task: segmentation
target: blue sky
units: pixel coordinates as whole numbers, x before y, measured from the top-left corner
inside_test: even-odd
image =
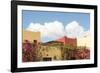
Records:
[[[83,33],[87,33],[88,29],[89,31],[90,23],[90,14],[88,13],[83,13],[67,12],[60,12],[48,11],[50,12],[46,11],[35,11],[27,10],[23,10],[22,13],[22,19],[23,25],[23,29],[25,29],[29,28],[29,30],[33,30],[33,29],[37,30],[41,32],[41,41],[44,42],[55,40],[55,39],[60,38],[63,36],[75,37],[76,38],[81,35],[86,35]],[[66,25],[68,27],[71,22],[73,24],[71,24],[72,26],[70,27],[74,27],[70,30],[69,28],[67,31],[69,32],[66,32]],[[41,25],[45,27],[45,23],[48,23],[48,28],[50,29],[46,29],[42,27],[41,26]],[[75,28],[75,27],[77,24],[78,23],[79,23],[78,28]],[[31,27],[30,29],[29,27],[31,22],[32,23],[33,23]],[[64,30],[64,32],[61,27],[63,26],[65,27]],[[62,26],[60,26],[59,22],[62,23]],[[59,35],[60,33],[60,36],[57,36],[55,35]],[[54,24],[49,24],[52,23]],[[84,30],[81,29],[83,28]],[[52,31],[52,35],[51,33]],[[48,32],[48,36],[47,34]],[[73,22],[74,21],[76,22]],[[38,23],[40,24],[37,24]]]
[[[50,12],[44,11],[35,11],[27,10],[23,10],[22,12],[23,22],[22,20],[23,24],[23,29],[26,29],[27,28],[29,24],[33,22],[33,23],[37,23],[44,24],[46,22],[51,22],[57,20],[55,21],[59,21],[62,22],[64,26],[73,21],[77,21],[85,30],[88,30],[90,25],[89,26],[90,22],[90,14],[86,13],[81,13],[69,12],[71,13],[67,12],[55,12],[51,11],[53,12],[48,11]]]

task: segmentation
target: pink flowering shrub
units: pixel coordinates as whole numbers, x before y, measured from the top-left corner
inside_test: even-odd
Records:
[[[27,40],[26,39],[22,46],[22,61],[24,62],[33,61],[33,58],[32,47],[31,43]]]
[[[72,60],[85,59],[90,59],[90,50],[89,49],[85,49],[81,48],[83,49],[75,49],[73,50],[71,49],[67,51],[67,58],[68,60]]]

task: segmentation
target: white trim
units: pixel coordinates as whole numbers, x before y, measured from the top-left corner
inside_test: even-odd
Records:
[[[93,34],[94,30],[94,10],[90,9],[81,9],[69,8],[65,8],[51,7],[44,7],[40,6],[42,7],[38,6],[27,6],[19,5],[18,8],[18,13],[17,11],[18,15],[17,14],[18,18],[17,20],[18,24],[18,32],[17,30],[18,34],[18,37],[17,35],[18,39],[18,46],[17,44],[18,50],[17,48],[18,52],[17,54],[18,62],[18,68],[32,67],[47,66],[54,66],[57,65],[55,66],[60,65],[68,65],[83,64],[89,64],[94,63],[94,45],[93,41],[94,42],[93,38],[94,40],[94,32]],[[90,13],[90,25],[91,25],[90,29],[92,36],[92,41],[91,51],[90,55],[91,55],[89,60],[81,60],[67,61],[59,61],[45,62],[35,62],[23,63],[22,60],[22,35],[21,37],[22,33],[22,12],[23,8],[25,10],[37,10],[41,11],[39,10],[44,11],[53,11],[68,12],[73,12],[86,13]]]

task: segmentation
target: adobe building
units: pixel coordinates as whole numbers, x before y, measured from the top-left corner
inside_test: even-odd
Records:
[[[27,40],[32,43],[34,40],[37,40],[37,42],[40,42],[40,32],[35,32],[23,30],[22,35],[22,41],[25,42],[23,41]]]
[[[33,61],[48,61],[58,60],[62,60],[66,59],[62,56],[64,56],[64,51],[62,46],[65,45],[77,46],[77,39],[69,38],[64,36],[64,37],[61,38],[56,40],[44,43],[37,44],[37,48],[35,49],[34,50],[35,60]],[[23,30],[23,43],[25,39],[26,40],[27,40],[31,43],[33,43],[33,40],[35,45],[36,45],[34,40],[36,40],[36,44],[37,43],[41,42],[40,39],[41,41],[40,32],[36,32],[28,31]]]
[[[69,38],[65,36],[61,38],[56,40],[56,41],[61,42],[65,45],[76,46],[77,46],[77,39],[75,38]]]
[[[91,36],[87,35],[89,36],[85,36],[77,39],[77,46],[84,47],[91,48]]]
[[[25,44],[28,45],[28,47],[32,48],[32,50],[31,53],[33,57],[32,58],[30,58],[30,61],[36,61],[37,60],[37,49],[38,49],[38,45],[40,43],[40,32],[32,32],[32,31],[26,31],[26,30],[23,30],[23,32],[22,32],[22,42],[23,42],[23,46],[25,50],[25,48],[28,48],[25,46]],[[27,59],[27,56],[26,59]],[[27,42],[27,43],[26,43]],[[30,55],[31,56],[31,55]],[[24,56],[23,57],[24,57]],[[29,58],[28,59],[29,59]]]
[[[57,47],[53,46],[47,46],[49,45],[45,46],[41,46],[40,50],[39,48],[38,51],[38,56],[37,54],[38,61],[51,61],[58,60],[62,60],[62,55],[61,48],[56,46]]]
[[[45,46],[46,45],[50,46],[55,45],[63,46],[62,45],[64,44],[62,42],[56,41],[48,41],[50,42],[43,43],[41,44]]]

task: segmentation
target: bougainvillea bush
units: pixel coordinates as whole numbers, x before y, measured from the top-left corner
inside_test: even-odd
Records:
[[[78,47],[67,46],[67,47],[66,46],[61,48],[63,51],[64,54],[62,54],[62,57],[66,57],[60,60],[80,60],[80,59],[90,59],[90,49],[87,48],[85,47],[82,48],[78,48]],[[39,48],[39,44],[37,44],[37,42],[34,43],[31,43],[27,40],[24,41],[24,43],[22,45],[23,47],[22,47],[22,60],[23,62],[34,62],[34,61],[41,61],[37,59],[36,51],[37,52],[36,49],[38,49],[38,48],[40,49],[43,48],[42,44],[41,44],[41,48]],[[58,45],[56,45],[55,47],[58,48]],[[47,49],[49,48],[50,49],[50,44],[49,47]],[[59,49],[62,45],[61,46],[59,46]],[[63,45],[64,46],[64,45]],[[52,46],[51,46],[52,47]]]

